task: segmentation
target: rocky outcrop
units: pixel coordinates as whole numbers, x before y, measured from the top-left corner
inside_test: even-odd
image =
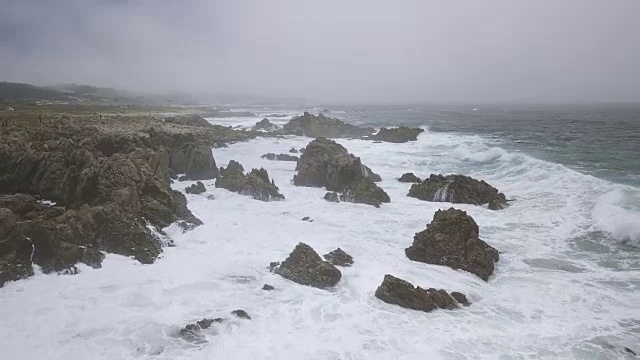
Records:
[[[287,154],[280,154],[268,153],[263,155],[262,154],[261,158],[266,158],[267,160],[288,161],[296,161],[296,162],[300,159],[296,156],[295,156]]]
[[[470,272],[487,281],[494,270],[494,263],[498,261],[499,255],[498,251],[479,238],[479,229],[474,219],[462,210],[451,208],[447,210],[438,210],[435,214],[431,223],[427,225],[427,229],[415,235],[413,245],[405,250],[406,256],[411,260],[437,265],[441,265]]]
[[[233,315],[239,318],[244,319],[250,320],[251,318],[250,316],[246,311],[241,309],[237,309],[237,310],[232,311],[232,315]]]
[[[231,160],[226,168],[220,168],[220,176],[217,180],[215,186],[218,188],[222,188],[245,195],[250,195],[255,199],[267,202],[281,200],[285,198],[279,191],[273,180],[269,180],[268,172],[264,169],[253,169],[250,173],[244,174],[244,168],[238,162]]]
[[[397,305],[405,308],[427,312],[437,309],[454,309],[459,306],[456,298],[443,289],[437,290],[433,288],[425,289],[417,287],[402,279],[386,274],[382,283],[376,290],[375,295],[377,298],[387,303]],[[466,302],[466,297],[459,293],[455,293],[463,296]]]
[[[299,152],[296,148],[292,147],[289,151],[289,153],[299,153]]]
[[[183,115],[165,118],[164,122],[181,125],[198,127],[209,128],[213,127],[213,125],[199,115],[193,114]]]
[[[414,174],[412,173],[405,173],[397,180],[400,182],[412,183],[416,183],[418,184],[422,182],[421,179]]]
[[[504,194],[484,181],[479,181],[470,177],[462,175],[444,175],[432,175],[421,183],[412,185],[410,190],[408,196],[427,201],[458,203],[463,203],[479,205],[483,205],[487,204],[490,209],[495,210],[503,209],[508,206],[508,202]]]
[[[194,323],[188,324],[180,330],[180,336],[185,340],[190,342],[199,343],[205,343],[206,341],[202,333],[202,329],[203,330],[209,329],[212,325],[216,323],[220,323],[224,321],[222,318],[218,318],[212,319],[203,318],[203,319]]]
[[[208,147],[191,143],[187,143],[178,148],[170,150],[170,161],[169,165],[175,174],[186,174],[179,180],[205,180],[217,178],[220,175],[212,153],[211,149]]]
[[[352,256],[348,254],[341,249],[338,248],[324,255],[325,260],[329,262],[334,265],[339,266],[347,267],[353,265],[353,260]]]
[[[332,192],[325,194],[324,199],[333,202],[345,202],[360,203],[374,206],[379,208],[382,203],[389,203],[390,199],[387,193],[368,179],[362,179],[346,187],[339,192]]]
[[[308,245],[300,242],[291,253],[288,258],[273,270],[273,272],[287,279],[303,285],[319,288],[327,288],[335,286],[341,278],[342,274],[336,267],[327,261],[323,261],[319,255]]]
[[[186,194],[196,194],[194,195],[200,194],[206,192],[206,188],[204,184],[202,182],[198,181],[197,182],[197,183],[190,186],[185,189]]]
[[[302,116],[293,117],[288,123],[283,126],[282,130],[284,134],[313,137],[336,138],[357,138],[371,135],[374,129],[364,128],[349,124],[337,119],[327,117],[323,114],[315,115],[305,112]]]
[[[410,128],[405,126],[401,126],[397,128],[382,128],[374,135],[368,138],[374,140],[395,143],[402,143],[410,141],[416,141],[419,134],[425,131],[420,128]]]
[[[267,118],[263,118],[263,119],[257,122],[253,127],[254,130],[259,130],[270,131],[277,130],[278,126],[270,122]]]

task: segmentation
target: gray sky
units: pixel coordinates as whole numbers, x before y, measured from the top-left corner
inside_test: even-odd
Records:
[[[400,1],[206,0],[4,0],[0,6],[0,80],[36,83],[72,82],[148,91],[207,91],[241,93],[271,96],[299,96],[327,102],[513,102],[640,101],[640,0],[538,0]]]

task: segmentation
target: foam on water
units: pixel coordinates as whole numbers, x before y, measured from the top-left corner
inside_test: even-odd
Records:
[[[247,169],[265,167],[287,200],[265,203],[212,186],[214,181],[205,181],[209,191],[200,195],[187,195],[190,209],[206,224],[184,234],[176,225],[164,230],[177,246],[168,248],[156,263],[147,266],[117,255],[108,255],[101,270],[80,266],[81,273],[75,276],[39,275],[0,288],[0,328],[0,347],[14,359],[117,359],[140,358],[167,359],[501,359],[547,358],[552,359],[624,359],[619,345],[638,350],[640,327],[640,265],[633,261],[617,263],[616,267],[601,266],[613,253],[574,245],[583,238],[611,250],[626,236],[636,234],[633,220],[639,209],[623,202],[638,193],[637,189],[625,188],[560,166],[501,149],[479,137],[425,132],[416,143],[392,144],[350,140],[338,141],[384,178],[380,184],[393,200],[379,209],[366,205],[323,201],[324,189],[292,186],[295,163],[263,160],[260,155],[305,146],[311,138],[258,139],[213,151],[220,167],[235,159]],[[455,205],[475,217],[482,238],[502,253],[489,283],[462,271],[409,261],[404,254],[415,233],[424,229],[436,210],[452,204],[420,201],[406,196],[410,185],[394,180],[407,171],[424,178],[431,173],[461,173],[485,180],[516,200],[510,208],[498,212],[471,205]],[[283,260],[299,241],[307,242],[322,255],[339,246],[354,257],[355,265],[342,269],[343,277],[335,289],[328,291],[301,286],[268,272],[268,263]],[[418,285],[466,293],[473,305],[454,311],[417,312],[382,303],[373,294],[387,272]],[[204,317],[226,317],[230,321],[206,334],[208,344],[188,344],[177,336],[180,327]],[[231,310],[244,309],[253,317],[251,321],[232,319]],[[276,291],[261,291],[265,282],[276,287]],[[615,250],[626,254],[638,250],[633,247]],[[182,191],[190,182],[173,184]],[[314,222],[301,221],[308,215]]]

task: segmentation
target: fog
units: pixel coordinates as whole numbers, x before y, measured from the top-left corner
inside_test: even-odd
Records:
[[[45,84],[71,82],[155,92],[173,91],[238,93],[277,97],[303,97],[323,102],[390,103],[405,102],[640,102],[640,0],[449,1],[290,1],[126,0],[4,0],[0,6],[0,80]]]

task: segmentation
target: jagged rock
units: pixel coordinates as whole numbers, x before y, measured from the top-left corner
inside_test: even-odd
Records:
[[[220,318],[210,319],[205,318],[192,324],[188,324],[180,330],[180,334],[183,339],[191,342],[200,343],[207,342],[202,335],[201,330],[207,329],[211,327],[215,323],[219,323],[224,320]]]
[[[262,290],[269,291],[275,290],[275,287],[272,286],[267,284],[264,284],[262,288]]]
[[[410,141],[417,141],[417,136],[425,130],[418,128],[410,128],[405,126],[401,126],[397,128],[381,128],[378,133],[370,137],[370,139],[380,141],[390,142],[395,143],[402,143]]]
[[[489,208],[493,210],[501,209],[508,206],[506,197],[495,188],[483,181],[479,181],[470,177],[462,175],[449,175],[445,176],[432,174],[429,178],[425,179],[421,184],[413,184],[410,190],[408,196],[417,198],[421,200],[429,201],[459,203],[463,203],[479,205],[489,204]]]
[[[360,203],[374,206],[378,208],[383,203],[389,203],[390,201],[388,194],[370,180],[368,179],[361,179],[361,180],[353,183],[341,191],[339,195],[340,201],[345,202]]]
[[[421,179],[414,174],[412,173],[404,173],[398,180],[399,182],[414,183],[420,184],[422,182]]]
[[[273,181],[269,179],[268,172],[264,169],[254,169],[249,173],[245,175],[243,167],[237,162],[232,159],[226,169],[221,167],[220,177],[216,182],[216,188],[224,188],[230,191],[252,196],[255,199],[268,202],[271,201],[283,200],[285,197],[280,193],[278,188]]]
[[[237,310],[232,311],[232,314],[237,317],[250,320],[251,318],[246,311],[239,309]]]
[[[306,216],[302,218],[302,221],[313,222],[313,218],[312,220],[309,216]]]
[[[200,127],[207,128],[211,128],[214,126],[199,115],[193,114],[183,115],[165,118],[164,122],[182,125]]]
[[[438,210],[435,214],[431,223],[427,225],[427,229],[415,235],[413,245],[405,250],[406,256],[411,260],[437,265],[441,265],[470,272],[487,281],[494,270],[494,263],[498,261],[499,257],[498,251],[479,238],[479,228],[471,216],[461,210],[451,208],[447,210]]]
[[[206,188],[204,184],[202,182],[198,181],[197,182],[196,184],[193,184],[185,189],[185,192],[188,194],[200,194],[206,192]]]
[[[304,148],[300,148],[299,151],[300,153],[304,153],[306,149],[303,147]]]
[[[341,191],[350,185],[358,182],[363,179],[378,180],[379,176],[375,174],[367,167],[362,164],[360,158],[350,155],[346,148],[332,140],[322,138],[318,138],[307,145],[306,150],[300,158],[296,167],[298,174],[294,176],[294,185],[299,186],[324,187],[330,191]]]
[[[254,130],[259,130],[272,131],[278,129],[278,126],[270,122],[267,118],[263,118],[262,120],[257,122],[253,127]]]
[[[286,161],[297,161],[300,159],[296,156],[294,156],[287,154],[280,154],[269,153],[262,155],[261,158],[265,158],[269,160]]]
[[[324,255],[324,257],[326,260],[334,265],[347,267],[353,265],[353,257],[348,254],[341,249],[338,248]]]
[[[191,143],[187,143],[179,148],[170,150],[170,166],[176,174],[184,173],[186,175],[181,180],[205,180],[217,178],[220,175],[212,153],[211,149],[207,147]]]
[[[405,308],[427,312],[437,309],[454,309],[458,307],[458,303],[454,297],[442,289],[438,290],[432,288],[424,289],[417,287],[402,279],[386,274],[382,283],[376,290],[375,295],[378,299],[390,304],[398,305]]]
[[[282,129],[284,134],[291,135],[331,138],[347,138],[368,136],[373,133],[373,129],[369,128],[362,128],[349,124],[337,119],[327,117],[323,114],[315,115],[305,112],[302,116],[293,117],[288,123],[284,125]]]
[[[328,192],[324,195],[324,199],[330,202],[339,203],[340,201],[340,199],[338,193],[334,192]]]
[[[299,152],[296,148],[292,147],[289,151],[291,153],[299,153]]]
[[[332,264],[323,260],[309,245],[303,243],[299,243],[287,259],[274,269],[275,273],[287,279],[303,285],[306,285],[318,288],[326,288],[334,286],[338,283],[342,275],[340,271]]]
[[[465,295],[459,292],[451,292],[450,295],[460,304],[464,306],[468,306],[471,304],[470,303]]]
[[[17,223],[16,217],[14,213],[10,209],[4,208],[0,208],[0,241],[8,236],[11,232]]]

